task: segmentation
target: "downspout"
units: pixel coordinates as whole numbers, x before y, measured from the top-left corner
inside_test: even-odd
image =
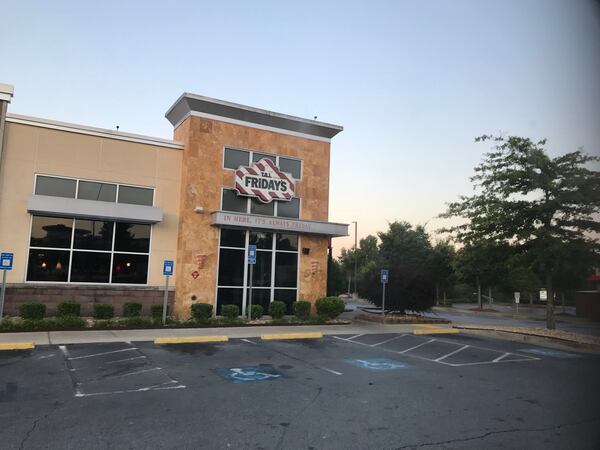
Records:
[[[4,149],[5,141],[5,127],[8,104],[10,103],[13,96],[14,91],[14,87],[11,85],[0,83],[0,186],[2,179],[2,173],[3,165],[2,167]]]

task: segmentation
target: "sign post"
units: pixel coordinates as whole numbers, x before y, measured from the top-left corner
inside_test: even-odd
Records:
[[[388,269],[381,269],[381,273],[382,293],[382,315],[385,316],[385,287],[388,282],[389,277],[389,273]]]
[[[520,292],[514,292],[514,297],[516,305],[516,312],[518,313],[519,308],[520,296]]]
[[[0,293],[0,322],[3,317],[3,312],[5,295],[6,285],[7,271],[12,270],[14,257],[14,253],[0,253],[0,269],[3,273],[2,278],[2,283]]]
[[[163,325],[167,324],[166,323],[166,319],[168,304],[168,295],[169,277],[173,274],[174,264],[173,260],[164,260],[163,265],[163,274],[165,277],[165,284],[163,304],[162,321]]]
[[[249,293],[248,310],[247,312],[248,316],[248,320],[251,320],[252,297],[253,275],[253,267],[256,263],[256,258],[257,254],[256,245],[248,245],[248,264],[250,265],[249,278]]]

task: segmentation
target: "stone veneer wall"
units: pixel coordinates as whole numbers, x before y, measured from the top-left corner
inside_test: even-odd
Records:
[[[103,303],[114,305],[115,316],[122,316],[123,303],[130,302],[143,303],[142,315],[150,315],[150,305],[163,303],[164,290],[153,287],[135,287],[127,286],[113,287],[103,286],[33,285],[26,284],[22,285],[7,285],[4,309],[4,315],[19,316],[19,306],[24,303],[34,302],[47,304],[46,316],[51,316],[55,314],[57,305],[64,301],[76,301],[81,303],[81,316],[92,316],[94,304]],[[169,294],[169,300],[170,310],[173,311],[175,292],[171,290]]]
[[[211,225],[212,219],[211,213],[220,209],[222,187],[232,187],[234,174],[233,170],[223,170],[223,150],[225,146],[242,149],[295,157],[302,160],[302,178],[297,184],[297,194],[301,199],[301,220],[328,221],[330,148],[330,143],[192,116],[175,129],[174,139],[184,143],[181,180],[179,234],[178,243],[175,313],[180,317],[188,317],[192,295],[197,298],[196,302],[216,303],[217,266],[218,256],[218,228]],[[297,298],[315,303],[316,299],[326,295],[328,237],[300,235],[299,294]],[[205,256],[203,268],[199,268],[196,262],[196,254]],[[204,213],[198,214],[193,210],[198,206],[204,207]],[[310,248],[310,255],[303,255],[301,248]]]

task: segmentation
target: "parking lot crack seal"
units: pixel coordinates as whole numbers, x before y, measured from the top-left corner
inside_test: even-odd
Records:
[[[484,439],[492,435],[513,433],[522,432],[541,432],[553,430],[595,422],[600,422],[600,418],[595,418],[591,419],[586,419],[576,422],[560,424],[541,428],[515,428],[504,430],[491,431],[483,434],[466,438],[461,438],[443,441],[431,442],[419,444],[413,444],[396,447],[395,450],[409,449],[422,448],[432,446],[439,446],[443,445],[470,441]]]
[[[38,418],[33,420],[31,428],[27,431],[19,446],[19,450],[24,450],[26,442],[30,437],[36,429],[38,425],[41,421],[45,420],[57,410],[63,403],[57,402],[56,401],[53,407],[49,412]]]
[[[289,425],[283,428],[282,434],[275,448],[279,449],[283,449],[283,442],[288,430],[295,420],[296,420],[311,406],[315,403],[323,391],[323,387],[319,386],[317,389],[317,392],[310,401],[297,412],[289,422]]]

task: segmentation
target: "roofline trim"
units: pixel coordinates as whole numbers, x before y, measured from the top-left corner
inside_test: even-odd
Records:
[[[8,122],[63,131],[125,141],[157,146],[183,150],[184,146],[181,142],[160,138],[99,128],[41,118],[11,113],[7,113],[6,122]]]

